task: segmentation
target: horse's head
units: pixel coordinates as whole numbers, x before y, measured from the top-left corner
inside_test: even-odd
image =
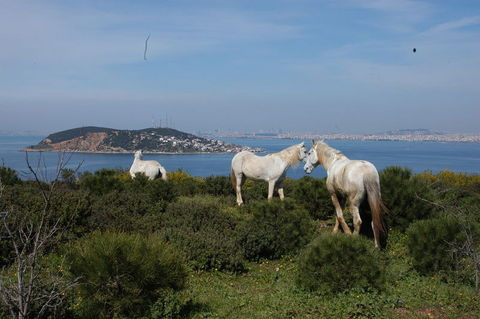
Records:
[[[301,161],[305,161],[307,156],[307,150],[304,144],[304,142],[303,142],[299,144],[298,143],[299,149],[299,160]]]
[[[310,174],[313,170],[319,163],[317,154],[316,150],[317,142],[314,140],[312,140],[312,146],[310,150],[308,152],[306,156],[304,162],[305,160],[304,171],[308,174]]]
[[[141,150],[137,150],[139,151],[136,151],[134,156],[136,157],[134,158],[141,159],[143,155]]]

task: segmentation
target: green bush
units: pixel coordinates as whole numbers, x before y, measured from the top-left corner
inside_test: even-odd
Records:
[[[297,284],[303,288],[312,291],[317,291],[321,293],[336,293],[346,291],[354,288],[361,289],[375,289],[380,290],[384,288],[386,276],[386,263],[384,258],[379,250],[374,248],[372,242],[362,236],[358,236],[342,234],[325,234],[315,239],[303,252],[300,258],[298,268]]]
[[[158,203],[162,202],[165,203],[169,203],[175,201],[178,197],[178,193],[172,182],[168,181],[165,181],[161,179],[156,179],[152,181],[149,181],[144,188],[144,193],[147,199],[151,203]]]
[[[94,199],[91,205],[91,216],[89,216],[88,221],[89,228],[93,230],[105,230],[128,231],[142,231],[142,219],[147,213],[151,209],[152,205],[145,197],[133,192],[122,192],[114,191]]]
[[[434,211],[434,206],[426,201],[433,201],[433,193],[424,180],[418,177],[412,175],[411,169],[407,168],[392,166],[384,169],[380,174],[382,198],[389,210],[385,215],[386,224],[390,227],[394,227],[404,231],[412,221],[426,219],[432,216]]]
[[[407,245],[408,251],[413,259],[413,265],[421,274],[433,274],[441,272],[451,275],[456,271],[459,276],[463,269],[459,269],[460,262],[468,263],[464,256],[454,248],[462,247],[465,241],[464,225],[461,223],[468,223],[474,240],[478,246],[480,238],[479,224],[469,220],[463,220],[451,215],[444,215],[436,218],[417,222],[412,224],[407,231]]]
[[[93,174],[86,172],[80,177],[79,182],[80,189],[86,190],[93,194],[97,195],[101,195],[106,194],[113,191],[119,191],[124,189],[124,185],[120,177],[121,171],[112,169],[102,169],[97,171]]]
[[[269,202],[265,200],[252,203],[247,209],[251,211],[251,216],[240,224],[238,231],[238,244],[244,251],[245,256],[250,260],[255,261],[259,261],[263,259],[274,259],[279,258],[283,255],[294,253],[305,246],[312,238],[314,229],[312,221],[307,211],[296,206],[294,201],[287,199],[283,201],[275,199]]]
[[[183,300],[179,296],[177,292],[172,289],[164,289],[160,292],[162,297],[157,300],[150,308],[141,319],[178,319],[185,318],[184,312],[188,311],[188,307],[190,306],[190,300]]]
[[[241,192],[243,200],[246,204],[256,200],[263,200],[267,199],[268,195],[268,183],[263,181],[259,181],[248,179],[247,178],[242,186]],[[275,189],[273,196],[279,196]]]
[[[80,283],[72,309],[79,318],[108,318],[131,317],[142,315],[155,303],[165,297],[165,290],[179,291],[183,288],[187,278],[187,274],[180,255],[171,248],[157,236],[145,236],[134,234],[108,232],[102,233],[96,232],[73,243],[69,248],[67,256],[67,263],[72,276],[80,278]]]
[[[209,197],[201,197],[197,196],[192,198],[182,198],[168,206],[166,212],[162,215],[160,232],[165,238],[177,247],[185,252],[194,268],[196,269],[209,270],[214,269],[238,272],[245,270],[245,261],[242,254],[236,246],[236,229],[237,223],[236,219],[223,212],[217,199]]]
[[[214,196],[224,196],[235,195],[231,182],[229,177],[225,176],[209,176],[204,179],[205,184],[204,185],[204,189],[205,193]]]
[[[144,174],[137,174],[135,178],[131,179],[129,178],[125,183],[125,190],[135,194],[148,202],[151,211],[157,212],[163,212],[169,203],[176,200],[178,196],[178,190],[175,184],[171,180],[166,181],[162,179],[149,180]]]
[[[14,185],[20,183],[21,183],[21,181],[16,171],[8,167],[2,166],[0,166],[0,182],[4,185]]]
[[[317,179],[319,178],[313,178],[309,176],[305,176],[292,183],[291,189],[286,189],[285,192],[288,196],[296,200],[298,204],[304,207],[309,213],[312,218],[324,220],[330,218],[334,213],[334,208],[330,198],[330,195],[326,187],[325,178]]]

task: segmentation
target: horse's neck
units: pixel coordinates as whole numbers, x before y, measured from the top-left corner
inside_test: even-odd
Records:
[[[288,148],[276,153],[271,155],[276,155],[283,159],[287,164],[287,166],[291,166],[294,165],[300,161],[299,155],[299,151],[295,148],[295,149]]]
[[[323,159],[321,164],[327,171],[335,164],[337,164],[341,161],[348,160],[348,158],[344,155],[340,153],[336,153],[336,149],[330,149],[328,153],[330,154],[326,156],[327,151],[324,151]]]

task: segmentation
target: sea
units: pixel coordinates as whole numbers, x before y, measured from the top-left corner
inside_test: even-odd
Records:
[[[360,159],[372,162],[379,171],[389,166],[401,166],[410,168],[416,174],[427,170],[437,173],[443,170],[450,170],[455,172],[473,174],[480,174],[480,143],[411,142],[399,141],[370,141],[328,140],[328,144],[339,150],[350,159]],[[56,170],[59,159],[59,154],[54,152],[25,152],[20,150],[28,146],[37,144],[44,136],[0,136],[0,165],[9,167],[16,170],[22,179],[28,179],[32,178],[27,165],[27,158],[32,167],[39,170],[45,179],[49,179]],[[205,177],[210,176],[229,176],[230,164],[234,154],[181,154],[175,155],[145,154],[143,160],[157,160],[169,171],[181,170],[193,176]],[[79,173],[86,171],[93,172],[103,168],[108,168],[128,170],[133,161],[133,154],[101,154],[73,153],[66,154],[64,158],[68,158],[67,168],[75,169],[79,166]],[[225,142],[265,149],[262,155],[279,151],[302,141],[298,139],[258,138],[219,138]],[[302,162],[295,167],[291,167],[287,173],[288,177],[298,179],[305,175]],[[310,175],[314,177],[325,177],[326,173],[322,166],[318,166]],[[304,141],[309,149],[312,142]]]

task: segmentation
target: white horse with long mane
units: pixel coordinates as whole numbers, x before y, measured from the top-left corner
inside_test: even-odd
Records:
[[[317,165],[321,164],[327,172],[326,186],[331,196],[332,201],[336,211],[336,221],[333,232],[336,233],[340,224],[345,233],[351,233],[350,229],[343,217],[343,212],[338,198],[345,198],[350,212],[353,216],[354,234],[359,234],[362,222],[359,211],[359,207],[366,198],[372,214],[372,228],[376,247],[380,247],[381,236],[386,235],[386,229],[381,212],[387,210],[381,198],[379,175],[376,168],[372,163],[362,160],[350,160],[338,150],[331,147],[322,141],[317,142],[313,140],[312,148],[308,152],[304,169],[306,173],[310,174]]]
[[[134,178],[137,173],[142,173],[146,176],[151,180],[155,179],[160,175],[163,180],[167,180],[167,173],[164,167],[158,162],[154,160],[142,160],[143,152],[140,150],[135,152],[134,160],[129,171],[132,178]]]
[[[232,184],[236,192],[237,200],[237,204],[241,205],[243,202],[241,194],[241,187],[246,178],[250,178],[256,180],[263,180],[268,182],[268,199],[272,199],[275,186],[277,186],[280,199],[284,200],[283,181],[289,167],[296,164],[301,161],[306,157],[306,149],[303,142],[302,143],[291,146],[279,152],[262,156],[258,156],[249,151],[243,151],[235,155],[232,160],[230,173]]]

